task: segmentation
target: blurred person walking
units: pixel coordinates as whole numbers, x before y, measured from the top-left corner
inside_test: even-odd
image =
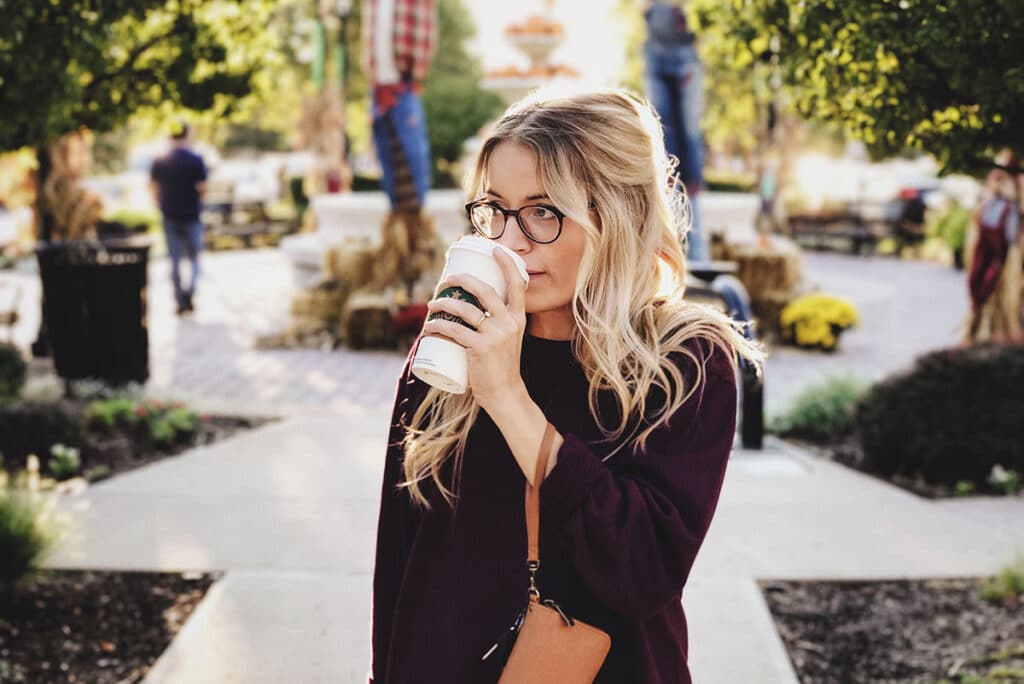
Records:
[[[200,201],[206,190],[207,169],[202,157],[190,149],[191,129],[186,123],[178,123],[171,131],[171,148],[167,154],[154,162],[150,172],[151,186],[157,199],[162,216],[164,233],[171,262],[171,276],[174,288],[178,316],[194,311],[193,301],[200,272],[199,257],[203,242],[203,229],[200,219]],[[188,288],[182,286],[179,264],[185,254],[190,262],[190,276]]]
[[[667,153],[678,160],[676,177],[681,180],[689,200],[691,229],[687,237],[687,260],[702,261],[710,258],[700,219],[699,194],[703,186],[704,142],[701,127],[703,108],[703,69],[696,50],[696,34],[690,30],[684,10],[684,2],[656,0],[648,5],[644,12],[647,34],[643,49],[645,66],[645,88],[647,98],[661,120]]]

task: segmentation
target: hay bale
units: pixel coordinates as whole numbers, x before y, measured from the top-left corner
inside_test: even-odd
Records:
[[[795,298],[792,292],[775,291],[762,293],[760,297],[752,300],[751,304],[754,316],[757,322],[757,336],[762,339],[775,340],[781,338],[782,334],[780,323],[780,317],[782,310]]]
[[[371,247],[367,247],[352,243],[345,243],[341,245],[330,247],[325,255],[324,270],[328,281],[342,281],[353,287],[361,287],[369,283],[372,278],[375,269],[374,262],[377,257],[377,250]]]
[[[773,293],[792,293],[800,281],[801,275],[801,254],[798,246],[790,240],[777,236],[773,237],[763,245],[751,243],[739,243],[727,244],[724,251],[725,258],[737,264],[737,276],[747,289],[752,300],[759,300]]]
[[[369,283],[371,289],[382,290],[388,287],[412,283],[418,280],[426,270],[437,264],[439,255],[443,270],[444,245],[439,244],[434,218],[423,210],[391,212],[386,216],[381,228],[382,240],[374,262],[373,275]]]

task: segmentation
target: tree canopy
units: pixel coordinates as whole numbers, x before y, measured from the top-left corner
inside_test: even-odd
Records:
[[[66,133],[85,127],[101,133],[119,127],[138,109],[176,106],[198,111],[213,110],[228,114],[237,98],[249,93],[266,50],[265,26],[275,8],[272,0],[60,0],[0,0],[0,120],[0,151],[42,146]]]
[[[1024,40],[1024,2],[1010,0],[695,0],[693,9],[700,30],[714,28],[719,41],[712,58],[729,61],[729,67],[740,72],[771,63],[796,110],[808,120],[837,123],[863,143],[876,158],[913,149],[933,154],[947,171],[981,172],[993,151],[1006,147],[1024,153]]]

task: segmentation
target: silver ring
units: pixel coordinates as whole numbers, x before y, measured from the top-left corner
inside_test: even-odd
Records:
[[[491,317],[491,313],[485,310],[482,313],[481,319],[478,322],[474,328],[479,329],[483,322],[487,319]]]

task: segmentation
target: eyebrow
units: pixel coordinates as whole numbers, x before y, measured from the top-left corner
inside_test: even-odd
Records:
[[[539,194],[536,194],[526,197],[526,200],[530,201],[546,199],[551,199],[548,195],[543,193]],[[489,188],[485,188],[484,193],[488,195],[491,195],[499,199],[506,199],[498,193]]]

